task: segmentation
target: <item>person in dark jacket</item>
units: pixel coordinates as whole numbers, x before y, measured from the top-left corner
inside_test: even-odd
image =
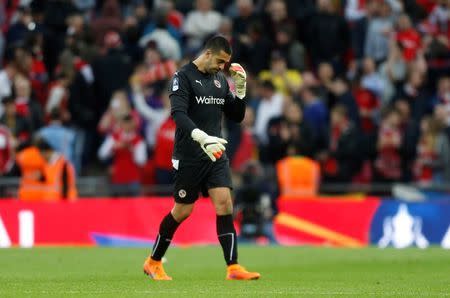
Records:
[[[313,64],[316,66],[321,62],[329,62],[336,66],[336,70],[342,70],[343,66],[342,63],[350,42],[350,38],[349,29],[344,17],[337,14],[333,5],[330,0],[320,0],[318,3],[318,12],[310,17],[308,24],[308,30],[306,42],[306,46],[309,50]]]
[[[331,112],[331,117],[328,142],[323,150],[318,154],[318,159],[321,163],[324,182],[347,183],[351,182],[353,177],[359,170],[361,166],[360,149],[360,136],[358,131],[354,124],[349,119],[346,107],[339,104],[335,106]]]
[[[30,119],[21,115],[17,113],[16,108],[15,102],[13,97],[7,97],[2,100],[4,112],[0,119],[0,123],[8,127],[16,141],[18,146],[26,145],[31,141],[32,129],[32,125]]]
[[[378,5],[376,0],[369,0],[366,5],[366,15],[356,21],[351,28],[352,46],[355,58],[358,60],[364,58],[364,54],[366,37],[369,24],[372,19],[377,15],[378,11]]]
[[[94,85],[96,93],[96,97],[99,103],[99,113],[102,115],[107,108],[113,91],[116,90],[125,88],[132,71],[132,65],[130,57],[125,54],[122,49],[122,45],[120,37],[117,32],[112,31],[105,34],[104,44],[107,51],[106,55],[103,56],[94,61],[93,65],[93,69],[95,80]]]
[[[96,126],[98,122],[99,116],[97,113],[99,112],[98,105],[94,92],[93,85],[88,82],[81,72],[78,72],[75,76],[74,80],[69,87],[69,96],[68,107],[71,117],[73,129],[75,130],[76,138],[74,152],[74,163],[77,173],[81,173],[82,166],[87,160],[88,156],[92,157],[95,152],[93,149],[93,144],[95,139]]]
[[[256,74],[265,69],[268,69],[269,65],[271,50],[271,41],[265,34],[263,25],[259,22],[256,21],[249,24],[247,28],[247,34],[241,34],[236,40],[233,45],[233,56],[236,61],[240,61],[247,66],[248,71],[253,74]]]
[[[299,104],[293,101],[285,104],[283,115],[271,119],[268,124],[269,148],[269,158],[272,163],[274,163],[287,156],[298,155],[312,157],[314,150],[314,137],[311,128],[307,123],[303,121],[303,112]]]
[[[360,118],[358,106],[354,97],[349,87],[349,83],[342,77],[337,77],[332,83],[330,87],[331,89],[331,93],[334,98],[333,102],[336,104],[340,104],[346,107],[348,114],[349,118],[359,130],[360,126]]]
[[[92,26],[93,31],[95,36],[95,39],[98,45],[102,45],[104,38],[108,32],[113,31],[120,31],[122,28],[122,21],[121,12],[119,4],[117,0],[108,0],[103,3],[101,15],[93,21]]]
[[[432,111],[432,101],[430,100],[425,88],[424,87],[424,75],[419,71],[414,71],[414,70],[409,73],[407,81],[400,88],[394,97],[394,101],[404,100],[408,103],[411,113],[413,120],[416,124],[419,123],[421,118],[426,114],[430,114]]]

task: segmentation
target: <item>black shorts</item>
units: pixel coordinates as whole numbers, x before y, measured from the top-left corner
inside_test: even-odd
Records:
[[[229,160],[222,158],[215,162],[203,161],[194,163],[190,162],[180,161],[179,164],[178,170],[175,170],[174,181],[174,194],[175,202],[179,203],[190,204],[195,202],[198,198],[201,191],[204,197],[208,196],[208,189],[218,187],[227,187],[232,189],[231,175],[230,173]]]

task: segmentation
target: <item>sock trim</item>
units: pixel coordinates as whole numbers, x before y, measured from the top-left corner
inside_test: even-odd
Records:
[[[231,261],[233,257],[234,241],[234,233],[231,233],[232,240],[231,251],[230,256],[230,260],[228,261]]]
[[[159,233],[157,239],[156,244],[153,251],[152,252],[151,256],[152,258],[154,254],[158,247],[159,243],[161,239],[161,235]],[[171,242],[172,239],[166,238],[163,239],[167,242]]]
[[[225,233],[217,236],[220,237],[228,235],[231,235],[231,248],[230,257],[229,261],[231,261],[233,257],[234,241],[234,233]]]
[[[153,257],[156,251],[159,244],[160,238],[161,238],[160,234],[158,234],[157,241],[152,253],[151,257]]]

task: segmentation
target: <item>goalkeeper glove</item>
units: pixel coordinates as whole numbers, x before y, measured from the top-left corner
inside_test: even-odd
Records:
[[[210,159],[214,162],[222,156],[223,151],[225,151],[224,143],[225,145],[228,142],[224,139],[212,136],[210,136],[200,129],[196,128],[191,133],[191,137],[200,144],[200,146],[205,153],[207,154]]]
[[[236,63],[232,63],[229,69],[232,78],[235,84],[236,94],[238,98],[242,99],[245,97],[246,93],[246,73],[244,69],[240,64]]]

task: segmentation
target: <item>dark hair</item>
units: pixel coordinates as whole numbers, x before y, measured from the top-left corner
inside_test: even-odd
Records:
[[[320,97],[321,95],[321,91],[319,87],[313,86],[307,86],[309,87],[304,87],[303,90],[310,93],[315,97]]]
[[[222,36],[218,35],[209,39],[205,44],[204,48],[205,50],[210,49],[213,53],[218,53],[223,50],[226,53],[231,55],[232,51],[231,46],[227,39]]]
[[[260,86],[262,87],[270,90],[273,91],[275,90],[275,87],[271,80],[269,80],[265,79],[267,80],[263,80],[260,82]]]
[[[133,120],[133,118],[131,114],[127,114],[123,116],[122,120],[127,122]]]
[[[35,144],[39,151],[43,152],[44,151],[48,151],[53,150],[53,149],[48,142],[43,139],[42,137],[38,136],[35,141]]]
[[[337,113],[342,116],[347,117],[348,117],[348,111],[345,105],[341,104],[337,104],[333,107],[332,112]]]
[[[401,114],[398,108],[391,104],[391,105],[386,106],[380,111],[381,117],[382,121],[383,120],[389,117],[390,115],[395,114],[399,115]]]
[[[11,103],[15,103],[15,100],[12,95],[11,95],[4,97],[1,102],[4,104]]]
[[[50,120],[60,120],[61,118],[61,112],[59,108],[55,107],[56,108],[52,108],[50,112]]]
[[[337,76],[335,79],[335,81],[339,81],[343,82],[348,88],[350,85],[350,83],[348,79],[343,76]]]

